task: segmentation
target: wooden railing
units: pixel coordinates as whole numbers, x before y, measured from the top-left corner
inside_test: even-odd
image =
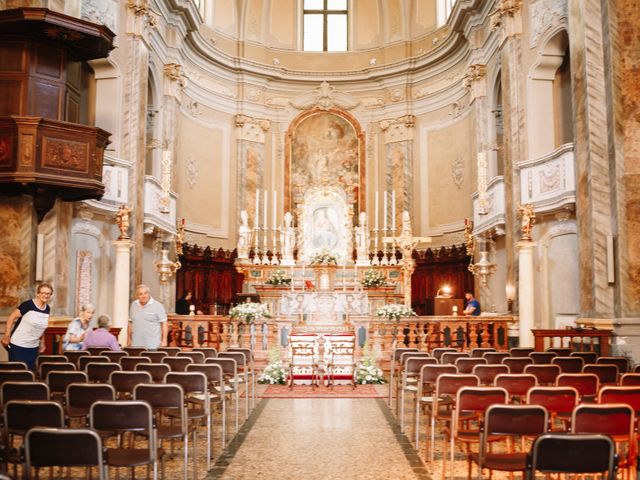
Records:
[[[534,346],[536,351],[543,351],[547,348],[554,346],[570,348],[575,351],[593,351],[599,353],[600,356],[610,356],[610,348],[612,331],[608,330],[586,329],[533,329],[534,341]]]
[[[170,330],[170,344],[188,347],[211,346],[221,350],[237,346],[243,347],[252,345],[257,366],[266,365],[269,351],[274,347],[280,347],[280,354],[284,361],[287,356],[287,336],[294,331],[315,331],[321,334],[347,330],[354,331],[358,339],[357,359],[363,355],[363,345],[366,341],[369,351],[382,361],[382,365],[386,368],[391,351],[396,346],[414,347],[426,351],[439,346],[452,346],[462,350],[467,350],[477,347],[493,347],[499,350],[508,350],[508,324],[514,321],[512,317],[453,317],[449,316],[435,317],[415,317],[404,319],[397,323],[383,320],[376,317],[352,317],[348,325],[327,327],[299,324],[297,318],[284,317],[272,318],[252,326],[226,316],[212,316],[208,315],[188,316],[170,315],[169,320]],[[185,332],[187,326],[191,327],[191,341],[186,343]]]

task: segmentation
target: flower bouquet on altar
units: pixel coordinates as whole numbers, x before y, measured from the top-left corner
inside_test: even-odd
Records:
[[[385,276],[380,272],[372,269],[365,272],[365,273],[361,281],[362,286],[366,288],[385,286],[386,282]]]
[[[381,307],[377,310],[376,315],[380,317],[385,317],[389,320],[394,320],[397,322],[403,317],[417,316],[413,309],[402,304],[388,304]]]
[[[291,284],[291,278],[286,277],[284,270],[276,270],[265,282],[265,284],[270,285],[276,286],[289,285]]]
[[[232,317],[241,319],[247,323],[254,323],[258,319],[262,317],[267,318],[271,318],[271,315],[266,304],[251,302],[241,303],[234,307],[229,311],[229,315]]]
[[[314,255],[310,260],[310,265],[314,266],[315,265],[337,265],[337,258],[326,250],[322,250]]]

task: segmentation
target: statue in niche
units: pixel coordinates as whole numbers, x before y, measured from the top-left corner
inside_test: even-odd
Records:
[[[120,232],[118,240],[126,240],[130,238],[128,235],[129,221],[129,215],[132,210],[128,205],[121,205],[117,212],[115,216],[116,223]]]
[[[252,231],[248,224],[248,214],[246,210],[242,210],[240,213],[240,220],[241,220],[239,228],[237,248],[238,256],[239,259],[247,259],[249,256],[249,251],[251,243],[251,235]]]
[[[534,212],[532,204],[524,204],[519,207],[521,218],[521,229],[522,235],[521,240],[530,241],[532,240],[531,234],[533,226],[535,222],[536,216]]]
[[[324,207],[317,208],[313,213],[313,232],[312,239],[313,245],[316,250],[325,250],[332,251],[337,245],[338,241],[337,218],[337,212],[331,207]]]
[[[292,225],[292,215],[289,211],[284,214],[284,224],[280,229],[280,238],[282,253],[283,255],[281,265],[293,265],[294,263],[293,253],[295,248],[295,229]]]
[[[364,262],[368,263],[369,259],[369,253],[370,235],[367,223],[367,217],[365,212],[360,212],[359,217],[359,226],[355,228],[355,240],[358,264],[362,264]]]

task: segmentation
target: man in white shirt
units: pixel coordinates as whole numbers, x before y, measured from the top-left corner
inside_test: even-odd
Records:
[[[165,310],[162,304],[151,297],[149,288],[145,285],[141,284],[136,289],[136,294],[137,300],[133,301],[130,308],[129,341],[129,345],[138,346],[143,346],[153,351],[159,347],[167,346],[167,336],[168,332],[167,315]]]

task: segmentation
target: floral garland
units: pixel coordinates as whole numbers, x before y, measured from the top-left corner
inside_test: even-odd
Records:
[[[271,315],[266,304],[252,302],[238,304],[229,311],[229,316],[240,318],[248,323],[252,323],[260,317],[271,318]]]
[[[371,269],[366,272],[365,273],[361,282],[364,287],[375,287],[382,286],[386,284],[385,277],[381,272]]]
[[[265,282],[266,284],[271,285],[291,285],[291,278],[285,276],[285,272],[282,270],[276,270]]]
[[[385,317],[389,320],[399,321],[401,317],[406,317],[415,316],[416,314],[413,309],[402,304],[388,304],[381,307],[377,310],[376,315],[380,317]]]
[[[310,260],[310,265],[337,265],[337,258],[325,250],[315,254]]]

